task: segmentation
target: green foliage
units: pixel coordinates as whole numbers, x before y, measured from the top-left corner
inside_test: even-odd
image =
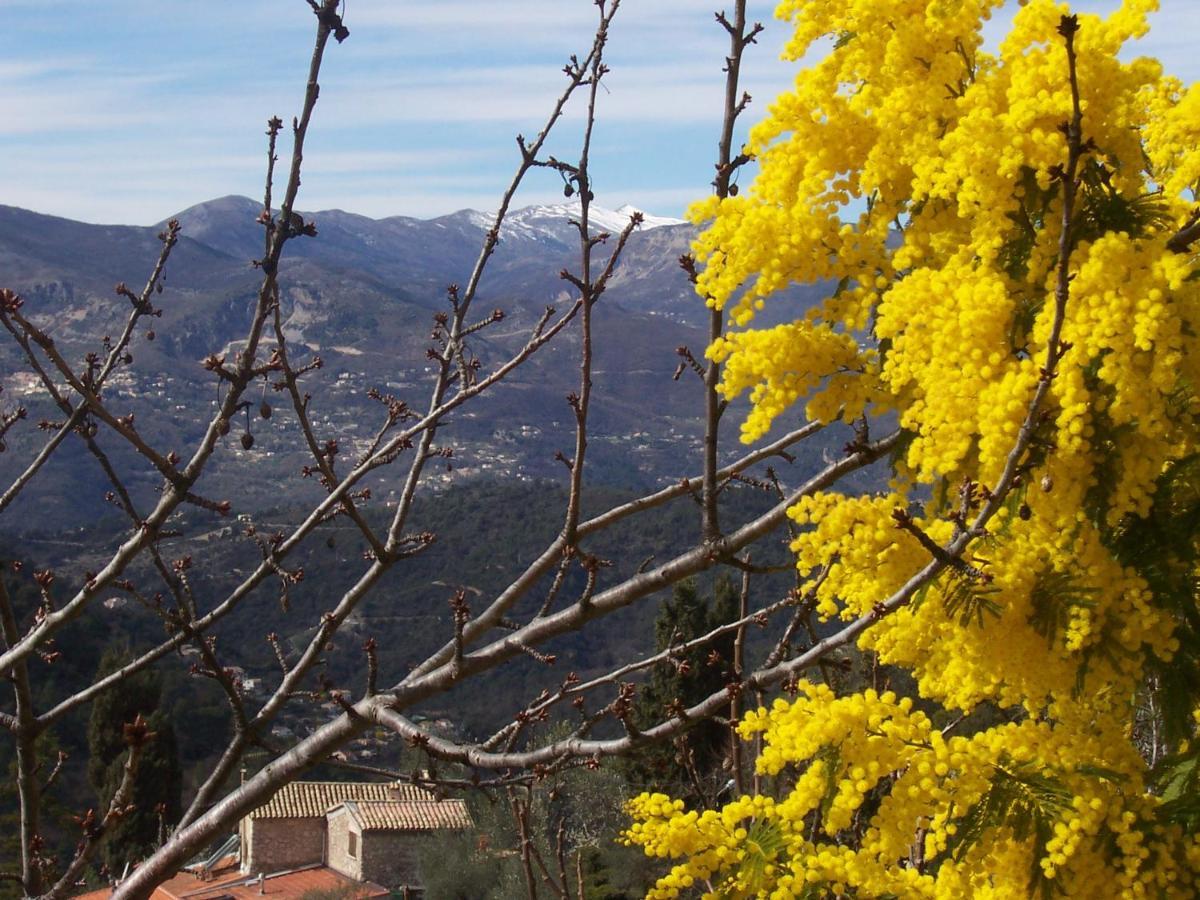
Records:
[[[1038,633],[1051,644],[1064,634],[1074,610],[1094,606],[1093,598],[1098,590],[1082,585],[1077,577],[1070,573],[1052,571],[1039,573],[1031,595],[1033,607],[1030,617],[1030,622]]]
[[[102,796],[112,764],[124,756],[127,749],[123,736],[123,726],[139,715],[149,717],[158,707],[161,691],[160,678],[152,671],[144,670],[123,679],[119,688],[101,693],[93,703],[87,734],[89,756],[88,761],[88,779],[93,789]],[[128,648],[120,645],[111,645],[102,656],[96,675],[97,680],[118,670],[132,659]]]
[[[155,737],[144,747],[139,761],[128,811],[111,828],[102,847],[102,860],[110,871],[118,871],[149,854],[165,835],[165,826],[178,819],[181,811],[182,776],[174,728],[166,715],[158,709],[161,692],[160,678],[152,671],[145,670],[126,679],[120,688],[104,692],[94,702],[88,728],[89,748],[88,777],[96,793],[101,814],[108,809],[123,778],[128,749],[123,736],[124,726],[141,714]],[[132,658],[124,647],[112,646],[102,656],[98,678],[117,670]]]
[[[491,851],[487,846],[481,847],[475,834],[466,834],[424,839],[418,850],[419,868],[427,897],[448,900],[500,900],[502,885],[512,883],[512,874],[506,873],[507,860]]]
[[[1111,181],[1112,172],[1101,162],[1091,158],[1084,166],[1081,175],[1082,190],[1081,195],[1080,216],[1076,224],[1076,241],[1090,242],[1107,233],[1124,232],[1137,236],[1146,235],[1151,229],[1164,230],[1174,227],[1174,220],[1169,206],[1161,192],[1143,193],[1131,198],[1120,195]]]
[[[650,877],[651,865],[639,849],[618,844],[614,839],[625,823],[624,802],[632,794],[617,767],[607,765],[595,770],[584,767],[565,770],[536,783],[529,792],[516,787],[514,796],[528,804],[527,820],[533,848],[558,880],[557,836],[562,833],[563,860],[571,896],[576,898],[578,881],[583,880],[583,900],[634,900],[643,896]],[[507,792],[487,790],[466,795],[476,828],[468,833],[432,836],[418,844],[417,857],[426,897],[438,900],[504,900],[527,895],[520,853],[520,839]],[[535,877],[541,885],[540,870],[534,862]]]
[[[662,720],[673,706],[690,706],[722,688],[732,670],[735,634],[731,631],[705,646],[673,654],[670,660],[656,665],[638,695],[634,711],[634,724],[643,729]],[[730,741],[728,729],[711,721],[699,722],[673,744],[662,743],[643,749],[628,763],[631,780],[662,786],[669,783],[677,795],[702,804],[714,798],[702,796],[693,779],[684,773],[689,766],[701,782],[718,776]],[[656,651],[686,643],[738,618],[738,595],[732,583],[724,577],[716,582],[711,599],[702,599],[695,580],[676,585],[671,596],[663,600],[654,626]]]
[[[975,622],[979,627],[983,627],[985,614],[998,618],[1002,608],[991,596],[1001,592],[999,588],[981,580],[950,569],[942,599],[946,613],[952,618],[956,618],[961,626],[965,627]]]
[[[340,888],[320,889],[310,889],[301,894],[299,900],[354,900],[361,895],[361,888],[355,885],[348,885]]]
[[[821,749],[814,757],[814,761],[821,761],[824,767],[823,771],[824,781],[822,796],[816,812],[818,822],[822,822],[826,819],[838,788],[841,755],[840,750],[840,745],[831,745]]]
[[[581,848],[583,873],[583,900],[641,900],[645,893],[645,885],[651,880],[650,865],[644,854],[634,848],[628,848],[609,840],[595,845]]]
[[[16,871],[16,861],[20,859],[20,810],[16,761],[14,755],[1,770],[6,777],[0,783],[0,861],[9,862]],[[68,818],[68,810],[62,806],[60,791],[51,790],[42,793],[41,828],[44,834],[56,835],[56,825]],[[35,751],[39,760],[43,761],[43,778],[53,767],[61,747],[54,732],[46,731],[39,735],[35,743]],[[18,882],[0,880],[0,898],[21,897],[23,893]],[[50,846],[48,855],[63,859],[68,849],[55,840]],[[52,876],[58,871],[52,866],[48,874]]]
[[[1200,702],[1200,608],[1196,605],[1200,592],[1200,485],[1200,455],[1192,455],[1169,466],[1159,478],[1149,515],[1124,522],[1111,539],[1121,563],[1135,569],[1147,582],[1158,606],[1172,611],[1176,623],[1175,636],[1180,645],[1169,661],[1152,656],[1147,660],[1146,692],[1161,723],[1160,746],[1171,749],[1194,737],[1196,724],[1192,714]]]
[[[427,897],[448,900],[501,900],[525,895],[518,852],[519,840],[507,800],[501,792],[468,794],[467,799],[476,828],[464,833],[430,836],[417,844],[417,864]]]
[[[1200,831],[1200,746],[1187,753],[1169,757],[1161,763],[1155,774],[1164,802],[1158,813],[1163,821],[1181,826],[1188,834]]]
[[[946,853],[955,858],[960,858],[982,841],[987,833],[1008,828],[1017,842],[1034,839],[1029,893],[1049,897],[1055,889],[1055,882],[1047,878],[1040,865],[1047,843],[1054,834],[1053,826],[1071,806],[1072,793],[1051,773],[1028,764],[1013,765],[1003,762],[995,767],[989,788],[978,802],[968,810],[959,822],[957,830],[948,843]]]
[[[1007,215],[1014,225],[1013,234],[1002,248],[1000,258],[1006,272],[1014,281],[1022,282],[1027,274],[1030,256],[1038,235],[1043,228],[1055,193],[1039,186],[1035,170],[1028,166],[1022,166],[1020,174],[1021,195],[1025,201]],[[1012,326],[1011,338],[1014,348],[1022,347],[1025,343],[1043,299],[1039,293],[1021,298]]]
[[[751,890],[758,890],[766,887],[770,882],[770,869],[787,843],[777,823],[765,820],[755,821],[750,828],[745,843],[745,856],[741,863],[740,872]]]

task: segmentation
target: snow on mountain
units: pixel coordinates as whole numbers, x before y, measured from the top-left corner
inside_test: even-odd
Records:
[[[324,243],[344,243],[344,239],[369,247],[413,237],[418,230],[428,236],[430,225],[444,233],[463,234],[463,229],[489,229],[495,214],[465,208],[455,213],[426,220],[395,216],[379,220],[338,210],[301,212],[305,219],[315,221]],[[261,247],[262,231],[257,219],[261,206],[258,201],[238,196],[229,196],[198,204],[177,214],[186,234],[224,252],[243,257]],[[579,234],[570,221],[580,219],[581,209],[578,197],[560,204],[530,206],[510,211],[503,222],[502,239],[575,246]],[[652,215],[628,203],[613,211],[593,203],[588,207],[591,233],[608,232],[615,235],[625,227],[633,213],[642,211],[643,221],[639,230],[644,232],[663,227],[684,224],[682,219]],[[302,243],[302,253],[317,252],[314,247]]]
[[[570,242],[577,238],[577,232],[570,222],[580,220],[581,206],[577,199],[563,204],[529,206],[510,212],[505,218],[501,232],[501,238],[535,240],[539,241],[550,240],[561,243]],[[593,233],[606,232],[617,234],[628,224],[631,214],[642,211],[643,221],[640,230],[645,231],[660,227],[684,224],[685,220],[648,214],[627,203],[615,211],[591,203],[589,207],[589,226]],[[456,215],[464,215],[471,223],[485,228],[490,226],[494,217],[472,210],[468,210]]]
[[[615,213],[627,221],[629,216],[635,212],[641,212],[643,217],[642,231],[660,227],[686,224],[685,220],[671,217],[657,216],[651,214],[632,205],[626,204],[619,208]]]

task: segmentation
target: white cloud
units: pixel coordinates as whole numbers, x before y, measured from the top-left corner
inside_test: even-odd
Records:
[[[348,25],[364,28],[427,29],[452,28],[461,31],[485,32],[494,35],[499,31],[541,35],[561,30],[580,31],[593,29],[598,19],[596,7],[583,0],[448,0],[432,3],[399,5],[391,0],[356,0],[346,17]],[[707,26],[720,3],[698,3],[694,0],[624,0],[613,19],[613,28],[646,27],[668,28],[675,31],[693,28],[697,22]],[[762,19],[771,17],[775,3],[753,0],[748,5],[748,17]]]
[[[21,38],[0,62],[0,160],[0,201],[96,221],[152,222],[211,195],[261,192],[265,119],[275,113],[288,120],[301,99],[312,19],[301,0],[269,0],[221,5],[132,0],[0,0],[0,6]],[[596,15],[591,0],[349,0],[350,41],[330,47],[307,159],[302,204],[309,209],[336,206],[375,215],[430,214],[493,203],[516,157],[511,137],[539,129],[564,82],[559,67],[570,53],[587,52]],[[605,167],[601,183],[631,186],[604,195],[673,215],[708,184],[721,100],[726,39],[710,12],[732,0],[623,0],[608,47],[612,68],[602,95],[597,167]],[[1164,0],[1149,36],[1130,51],[1161,57],[1167,69],[1191,81],[1200,77],[1200,57],[1192,46],[1200,28],[1200,1]],[[777,61],[789,27],[772,19],[773,0],[751,0],[750,16],[769,26],[744,66],[745,87],[755,98],[747,125],[791,82],[795,66]],[[552,152],[571,154],[580,112],[572,107]],[[1094,11],[1112,10],[1119,0],[1081,0],[1075,5]],[[548,181],[536,183],[532,198],[556,199]],[[138,52],[129,52],[128,29],[138,23]],[[999,34],[1008,18],[1000,15],[988,33]]]

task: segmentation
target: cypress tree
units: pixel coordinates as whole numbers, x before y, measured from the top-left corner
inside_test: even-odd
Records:
[[[672,796],[683,796],[696,803],[713,801],[729,750],[729,733],[727,727],[707,719],[698,723],[675,742],[651,745],[629,761],[626,773],[635,783],[649,782],[660,787],[669,782],[678,792]],[[655,666],[639,692],[634,709],[634,723],[639,727],[648,727],[663,719],[673,707],[689,707],[722,688],[732,672],[734,635],[732,631],[710,643],[673,655],[671,659]],[[728,578],[717,579],[711,598],[702,599],[694,579],[676,585],[670,597],[663,601],[654,625],[657,651],[685,643],[737,618],[738,594]],[[698,780],[709,789],[700,792],[694,780]],[[687,774],[690,767],[696,779]]]
[[[175,733],[167,713],[159,709],[162,683],[155,673],[144,670],[126,678],[119,687],[101,694],[94,703],[88,727],[88,779],[97,796],[97,811],[101,814],[107,810],[121,782],[128,749],[123,737],[124,726],[140,714],[145,718],[154,737],[143,750],[138,765],[129,810],[112,827],[103,847],[103,860],[109,871],[119,873],[127,863],[137,862],[157,847],[164,826],[177,820],[181,810],[182,776]],[[102,678],[129,662],[132,657],[126,648],[111,645],[102,658],[96,678]]]

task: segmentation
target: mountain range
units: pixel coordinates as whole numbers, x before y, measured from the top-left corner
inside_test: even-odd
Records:
[[[433,314],[444,308],[447,284],[466,282],[493,217],[470,209],[428,220],[397,216],[377,220],[335,209],[301,214],[316,225],[317,236],[289,241],[279,277],[286,332],[298,363],[319,353],[325,367],[307,377],[319,434],[355,447],[365,445],[381,412],[365,393],[372,386],[421,407],[429,378],[426,354]],[[644,487],[690,474],[700,433],[701,386],[693,376],[673,380],[680,345],[702,354],[708,313],[677,263],[694,238],[694,228],[675,219],[645,215],[596,310],[592,467],[598,481],[617,487]],[[107,394],[116,412],[132,412],[151,443],[183,453],[197,439],[214,408],[217,386],[199,361],[228,349],[244,335],[261,275],[250,262],[262,253],[261,203],[232,195],[191,207],[177,214],[183,233],[168,265],[159,321],[131,347],[135,363],[116,376]],[[158,252],[157,227],[91,225],[0,205],[0,285],[22,293],[27,312],[51,332],[68,357],[78,361],[124,321],[129,303],[112,292],[114,283],[142,284]],[[445,482],[482,475],[528,479],[562,475],[554,452],[570,448],[568,393],[577,388],[577,332],[564,333],[480,403],[456,416],[445,436],[455,445],[455,468],[435,476]],[[514,209],[502,226],[500,242],[475,299],[480,317],[501,308],[506,318],[475,336],[472,346],[485,371],[518,350],[545,307],[571,301],[571,287],[558,273],[578,266],[577,204]],[[270,505],[305,463],[287,414],[263,422],[248,416],[227,439],[229,453],[218,454],[203,493],[236,498],[249,509]],[[105,486],[78,441],[69,443],[5,521],[50,527],[114,512],[104,501]],[[0,343],[0,405],[26,404],[32,422],[59,417],[9,341]],[[0,454],[0,477],[10,480],[42,436],[33,426],[9,432],[9,452]],[[135,493],[149,500],[158,478],[109,437],[107,447],[132,470]],[[615,232],[627,223],[632,206],[613,211],[591,206],[592,230]],[[781,305],[789,318],[824,294],[820,287],[793,290]],[[243,428],[256,434],[253,452],[242,452],[238,439]],[[280,404],[284,398],[263,387],[263,399]]]

